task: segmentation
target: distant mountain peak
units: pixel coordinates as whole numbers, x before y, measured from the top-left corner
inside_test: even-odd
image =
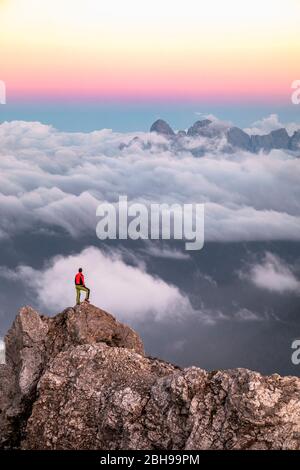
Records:
[[[154,132],[168,136],[175,136],[175,133],[169,124],[165,121],[161,119],[157,119],[152,125],[150,129],[150,132]]]
[[[190,136],[194,136],[201,135],[204,128],[208,127],[212,122],[212,121],[208,119],[203,119],[205,120],[199,120],[194,123],[188,130],[187,135]]]
[[[296,130],[290,139],[290,146],[291,150],[297,151],[295,150],[300,150],[300,130]]]
[[[294,132],[294,134],[290,137],[286,129],[282,128],[276,129],[266,134],[260,134],[250,135],[242,129],[236,126],[228,127],[221,126],[217,123],[208,119],[198,120],[186,131],[179,130],[176,134],[167,122],[161,119],[159,119],[152,124],[150,131],[175,139],[171,139],[171,145],[175,145],[177,149],[184,148],[186,141],[185,137],[195,138],[199,137],[203,137],[207,139],[223,138],[227,139],[227,143],[230,145],[229,150],[240,149],[254,153],[262,152],[269,152],[274,149],[290,150],[295,151],[300,150],[300,129]],[[200,148],[193,149],[192,153],[198,156],[203,154],[205,150],[204,143]]]
[[[235,147],[237,147],[246,150],[251,151],[251,137],[245,132],[241,129],[237,127],[232,127],[228,130],[227,135],[227,139],[228,143]]]

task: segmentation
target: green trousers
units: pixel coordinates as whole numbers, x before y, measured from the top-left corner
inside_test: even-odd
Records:
[[[80,297],[81,291],[85,292],[86,294],[85,300],[88,300],[89,298],[90,293],[90,289],[81,285],[77,285],[75,286],[76,292],[76,304],[80,304]]]

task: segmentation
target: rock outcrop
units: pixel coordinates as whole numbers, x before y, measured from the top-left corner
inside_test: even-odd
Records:
[[[131,328],[118,322],[109,314],[91,305],[84,304],[74,308],[69,308],[52,318],[40,315],[30,307],[22,308],[6,338],[6,364],[0,366],[0,448],[40,449],[147,449],[181,449],[300,449],[300,378],[274,376],[264,377],[258,373],[243,369],[207,372],[195,367],[182,369],[163,361],[145,356],[140,338]]]

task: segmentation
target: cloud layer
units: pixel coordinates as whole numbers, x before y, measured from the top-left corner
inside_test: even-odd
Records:
[[[116,202],[120,195],[127,195],[129,200],[165,203],[205,203],[205,241],[286,240],[300,240],[300,160],[294,156],[276,149],[267,155],[255,155],[240,151],[234,154],[226,154],[219,140],[200,138],[193,141],[187,140],[186,149],[178,152],[163,137],[153,134],[137,133],[138,139],[133,140],[134,134],[119,134],[106,130],[89,133],[63,133],[41,123],[12,122],[0,124],[0,189],[1,218],[0,223],[0,239],[41,228],[51,230],[60,227],[73,237],[80,237],[87,234],[94,236],[97,222],[95,212],[98,204],[103,201]],[[200,146],[205,149],[204,156],[197,158],[191,154],[191,146]]]
[[[233,306],[230,312],[225,313],[222,308],[208,308],[201,299],[201,288],[198,292],[199,301],[197,309],[192,304],[188,295],[173,284],[147,272],[147,265],[143,258],[150,256],[166,257],[175,260],[188,261],[189,257],[182,257],[179,252],[166,248],[154,251],[147,249],[140,249],[137,254],[126,249],[121,248],[104,251],[90,245],[79,253],[63,256],[56,256],[47,261],[42,269],[35,269],[27,265],[20,265],[13,270],[2,266],[0,272],[0,278],[13,282],[21,282],[29,296],[41,311],[52,314],[75,304],[76,294],[74,284],[74,277],[79,267],[83,267],[86,284],[91,290],[91,302],[108,311],[123,321],[135,324],[149,322],[177,322],[194,320],[206,325],[213,325],[219,322],[233,321],[238,322],[248,322],[268,320],[268,315],[255,312],[247,308]],[[281,271],[279,280],[275,279],[275,286],[267,278],[272,276],[268,271],[269,267],[253,266],[249,272],[240,275],[241,279],[250,281],[260,287],[276,290],[276,286],[284,281],[286,290],[291,279],[286,279],[287,271]],[[198,272],[199,279],[205,280],[214,289],[218,289],[218,284],[208,275]],[[277,258],[272,255],[267,255],[272,261]],[[82,301],[86,295],[82,293],[81,297]],[[266,272],[261,273],[264,268]]]
[[[293,123],[284,124],[279,120],[279,116],[276,114],[272,114],[267,117],[257,121],[253,123],[251,127],[243,129],[244,131],[251,135],[257,134],[258,135],[262,135],[270,133],[272,131],[277,130],[281,128],[286,128],[290,136],[299,129],[299,124]]]

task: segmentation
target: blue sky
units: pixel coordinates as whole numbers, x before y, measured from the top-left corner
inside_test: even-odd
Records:
[[[274,113],[278,115],[281,122],[293,122],[300,123],[300,106],[293,105],[277,106],[253,104],[241,105],[234,104],[220,105],[205,103],[175,103],[138,103],[134,102],[128,103],[101,102],[95,103],[46,103],[10,103],[8,98],[8,104],[0,106],[0,121],[22,120],[29,121],[38,121],[46,124],[50,124],[60,130],[73,132],[78,131],[87,132],[104,128],[110,128],[117,132],[146,131],[157,118],[162,118],[166,120],[176,129],[187,128],[195,121],[202,118],[201,114],[213,114],[220,119],[232,121],[236,126],[246,127],[255,121]]]

